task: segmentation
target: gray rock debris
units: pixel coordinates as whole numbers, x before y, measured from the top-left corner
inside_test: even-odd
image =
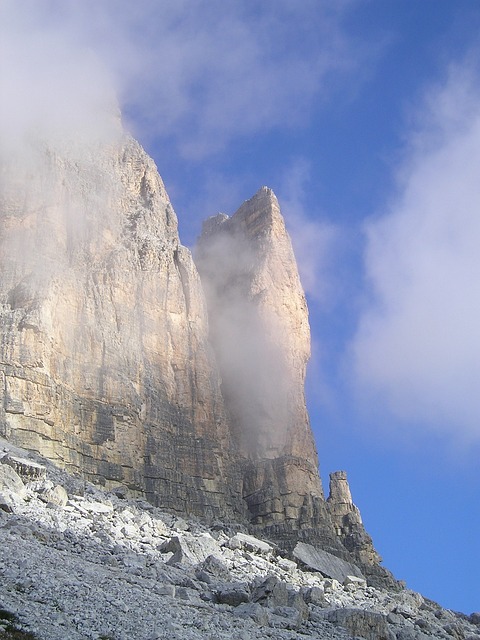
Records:
[[[171,516],[150,505],[106,493],[47,465],[45,478],[21,479],[11,466],[0,464],[0,491],[11,492],[9,512],[0,511],[0,608],[18,616],[20,626],[44,640],[99,640],[102,636],[122,640],[171,639],[194,640],[255,640],[260,637],[282,640],[347,640],[353,636],[370,640],[418,640],[478,637],[477,617],[464,617],[441,608],[411,591],[382,591],[369,586],[349,568],[341,583],[343,572],[327,579],[315,566],[306,571],[263,540],[244,534],[233,534],[230,526],[209,528],[205,524]]]
[[[0,462],[13,468],[18,474],[26,479],[31,480],[41,479],[46,477],[46,467],[35,462],[28,458],[17,457],[8,453],[3,456]]]

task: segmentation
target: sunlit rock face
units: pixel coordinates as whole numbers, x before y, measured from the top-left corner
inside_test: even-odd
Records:
[[[208,303],[212,338],[222,374],[223,389],[242,450],[251,457],[274,458],[284,454],[305,456],[306,451],[316,466],[316,455],[304,399],[304,384],[306,365],[310,355],[310,334],[306,301],[300,282],[291,244],[275,195],[268,188],[262,188],[254,197],[244,203],[231,218],[221,214],[206,221],[195,255]]]
[[[318,461],[304,398],[304,384],[306,367],[310,354],[310,335],[307,306],[290,240],[275,196],[270,189],[262,188],[230,218],[220,214],[206,221],[195,255],[208,303],[212,343],[218,360],[222,379],[222,388],[235,438],[242,453],[250,462],[244,477],[243,494],[256,525],[264,526],[287,524],[295,528],[308,527],[324,513],[323,496],[318,470]]]
[[[124,137],[111,144],[59,154],[40,147],[27,164],[13,161],[2,170],[1,237],[1,316],[2,432],[15,443],[42,453],[66,468],[84,473],[90,479],[110,486],[122,484],[169,508],[205,515],[238,510],[243,505],[233,482],[225,482],[226,473],[232,474],[231,456],[232,448],[216,366],[208,341],[208,324],[202,288],[189,251],[179,243],[176,217],[154,163],[134,140]]]
[[[179,241],[176,217],[154,163],[136,142],[119,130],[118,135],[100,144],[65,143],[54,147],[39,143],[2,163],[0,177],[0,434],[14,444],[39,453],[61,466],[109,489],[143,497],[167,510],[242,523],[287,547],[301,539],[350,560],[360,545],[365,555],[371,553],[360,521],[349,519],[348,527],[340,522],[345,506],[325,502],[318,470],[318,461],[304,398],[305,371],[311,348],[306,302],[291,245],[274,193],[264,187],[230,218],[220,215],[207,221],[196,251],[197,268],[190,253]]]

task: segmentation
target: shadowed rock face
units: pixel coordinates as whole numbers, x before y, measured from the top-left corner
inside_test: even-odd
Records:
[[[195,254],[200,276],[189,251],[179,243],[176,217],[154,163],[134,140],[122,134],[108,145],[55,152],[38,144],[28,165],[13,159],[1,170],[0,225],[0,434],[16,445],[37,452],[64,468],[110,489],[119,487],[169,510],[210,518],[235,519],[293,549],[296,540],[321,544],[328,551],[350,560],[357,540],[366,550],[361,521],[350,518],[347,529],[338,500],[325,502],[318,470],[318,461],[304,398],[305,369],[310,353],[310,336],[306,303],[289,238],[274,194],[264,187],[230,218],[220,215],[207,220]],[[361,562],[376,562],[376,557],[356,554]]]

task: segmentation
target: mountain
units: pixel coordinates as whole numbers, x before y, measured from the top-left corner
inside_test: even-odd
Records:
[[[263,187],[231,217],[220,214],[206,221],[194,255],[179,242],[176,216],[155,165],[136,141],[122,133],[107,144],[51,147],[36,140],[27,159],[13,156],[2,168],[2,190],[0,206],[0,366],[3,400],[0,411],[0,434],[12,444],[41,455],[59,467],[110,490],[146,499],[153,505],[178,514],[238,523],[292,551],[300,540],[359,566],[371,583],[399,587],[383,567],[351,498],[345,474],[333,474],[328,501],[321,486],[317,455],[305,403],[304,380],[310,349],[308,311],[289,237],[274,192]]]

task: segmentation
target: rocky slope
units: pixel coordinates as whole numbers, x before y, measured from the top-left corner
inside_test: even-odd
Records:
[[[442,608],[408,589],[396,592],[370,587],[353,566],[301,543],[289,555],[270,542],[249,536],[241,526],[218,522],[208,528],[203,522],[172,515],[142,500],[130,500],[120,491],[106,493],[79,477],[71,477],[44,460],[33,457],[5,442],[0,443],[0,639],[16,628],[17,636],[49,640],[153,640],[157,639],[212,640],[272,638],[280,640],[363,638],[367,640],[478,640],[480,636],[480,614],[464,616]]]

